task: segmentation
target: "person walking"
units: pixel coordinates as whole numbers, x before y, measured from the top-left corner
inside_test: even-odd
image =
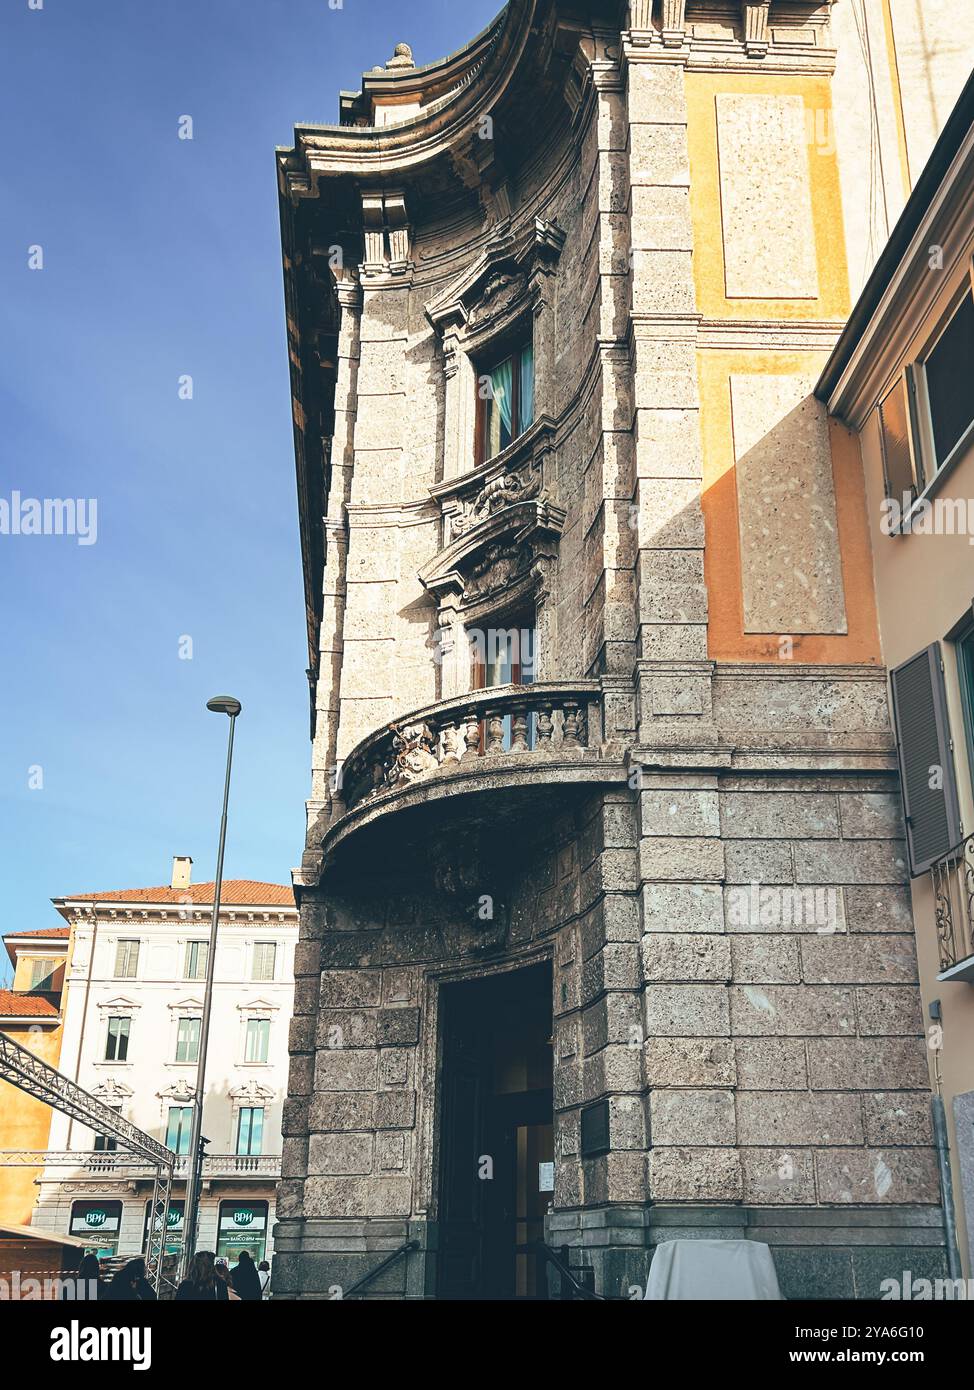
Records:
[[[270,1265],[266,1260],[262,1260],[258,1267],[258,1274],[260,1282],[262,1298],[267,1298],[271,1279]]]
[[[129,1261],[117,1272],[106,1290],[104,1297],[106,1301],[156,1301],[156,1293],[147,1280],[144,1259],[139,1257]]]
[[[187,1277],[180,1283],[176,1295],[176,1301],[229,1301],[229,1292],[226,1282],[216,1274],[214,1251],[196,1251],[190,1265]]]
[[[232,1286],[242,1301],[261,1301],[263,1292],[259,1275],[251,1254],[246,1250],[242,1250],[238,1262],[230,1276]]]
[[[97,1255],[90,1251],[84,1254],[77,1270],[70,1279],[65,1279],[60,1296],[61,1300],[82,1300],[91,1301],[103,1299],[106,1295],[107,1286],[101,1278],[99,1261]]]

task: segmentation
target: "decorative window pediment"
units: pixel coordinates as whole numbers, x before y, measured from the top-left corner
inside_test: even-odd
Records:
[[[126,1014],[136,1012],[142,1006],[126,996],[116,996],[111,999],[98,1001],[97,1008],[104,1013],[113,1014]]]
[[[101,1101],[109,1105],[121,1105],[133,1095],[133,1090],[123,1082],[118,1081],[113,1078],[109,1078],[92,1087],[92,1094]]]
[[[173,1101],[179,1103],[188,1104],[194,1099],[195,1091],[188,1081],[180,1080],[158,1091],[157,1094],[160,1099]]]
[[[245,1084],[231,1088],[228,1095],[236,1105],[243,1107],[265,1105],[275,1100],[275,1091],[252,1080]]]
[[[278,1011],[280,1006],[261,997],[242,1003],[238,1003],[237,1007],[240,1012],[248,1015],[261,1016]]]
[[[516,234],[507,228],[493,238],[475,262],[427,305],[427,316],[434,327],[442,333],[451,325],[458,325],[471,331],[478,331],[494,326],[500,327],[528,306],[532,278],[535,272],[550,273],[560,256],[567,235],[556,223],[537,217],[525,231]]]
[[[170,1002],[168,1006],[171,1011],[186,1014],[192,1014],[196,1012],[201,1012],[203,1008],[203,1001],[195,997],[186,997],[179,1001],[175,1002]]]

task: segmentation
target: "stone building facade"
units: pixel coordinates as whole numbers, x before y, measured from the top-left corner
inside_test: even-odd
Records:
[[[894,91],[895,33],[867,83],[852,80],[842,3],[515,0],[459,54],[418,69],[406,45],[342,101],[340,126],[300,126],[278,163],[311,681],[313,772],[306,853],[294,879],[301,912],[274,1280],[280,1296],[333,1297],[410,1244],[363,1292],[369,1297],[535,1297],[546,1287],[542,1240],[602,1295],[625,1296],[644,1283],[655,1243],[681,1235],[738,1235],[770,1242],[786,1297],[872,1297],[885,1277],[942,1272],[944,1239],[897,777],[876,615],[861,462],[854,438],[812,395],[875,234],[842,203],[865,91]]]

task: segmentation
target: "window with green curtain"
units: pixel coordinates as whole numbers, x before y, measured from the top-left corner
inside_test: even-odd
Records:
[[[184,1155],[188,1153],[191,1133],[193,1109],[191,1105],[186,1107],[169,1107],[166,1137],[166,1146],[179,1155]]]
[[[177,1063],[192,1063],[198,1061],[201,1029],[201,1020],[197,1017],[186,1017],[178,1019],[177,1034],[176,1055],[175,1059]]]
[[[269,1055],[269,1041],[270,1019],[262,1019],[252,1018],[247,1020],[245,1055],[245,1062],[250,1063],[266,1063]]]
[[[535,421],[534,355],[533,344],[530,339],[479,374],[479,425],[478,462],[484,462],[504,451]]]
[[[243,1107],[239,1113],[237,1140],[237,1155],[258,1155],[262,1153],[262,1139],[264,1112],[263,1107]]]

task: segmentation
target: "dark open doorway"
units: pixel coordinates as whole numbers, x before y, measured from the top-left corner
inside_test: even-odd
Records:
[[[525,1248],[544,1236],[544,1214],[551,1197],[553,1142],[551,965],[544,963],[478,980],[447,985],[442,988],[442,1040],[440,1210],[438,1297],[454,1299],[509,1299],[543,1297],[544,1266]]]

